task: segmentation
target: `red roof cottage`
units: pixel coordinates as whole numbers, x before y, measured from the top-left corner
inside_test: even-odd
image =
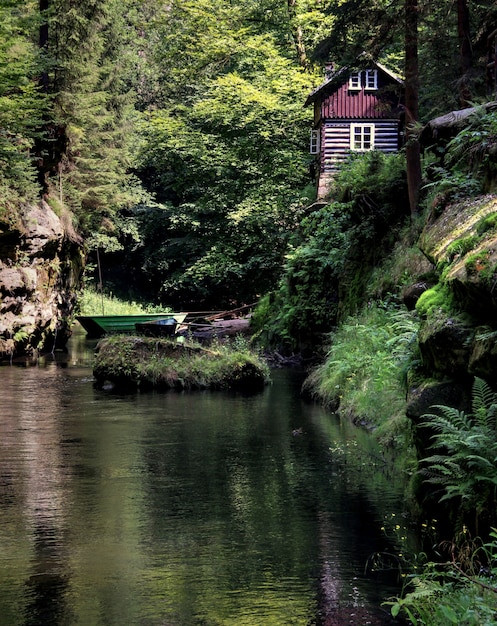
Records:
[[[363,152],[371,150],[379,150],[385,152],[394,152],[398,150],[401,142],[401,119],[403,111],[403,80],[377,62],[360,60],[356,68],[343,68],[335,73],[328,67],[326,81],[313,91],[307,99],[304,106],[314,105],[314,126],[311,132],[311,154],[316,155],[318,174],[318,199],[326,195],[328,184],[339,164],[345,160],[350,152]]]

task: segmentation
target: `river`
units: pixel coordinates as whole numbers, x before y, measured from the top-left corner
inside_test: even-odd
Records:
[[[395,590],[392,581],[366,567],[374,553],[393,549],[382,529],[385,519],[402,513],[402,481],[388,463],[383,462],[369,436],[299,396],[301,374],[292,370],[274,370],[273,383],[264,392],[250,396],[212,392],[119,394],[93,388],[91,366],[93,345],[76,332],[67,354],[50,355],[32,363],[0,366],[0,623],[4,626],[171,626],[385,625],[392,623],[382,601]]]

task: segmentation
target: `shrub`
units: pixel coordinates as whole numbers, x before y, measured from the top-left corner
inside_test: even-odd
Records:
[[[404,223],[402,207],[407,206],[404,157],[400,154],[388,155],[377,151],[351,158],[336,176],[331,194],[334,199],[326,206],[312,213],[302,221],[300,240],[294,240],[294,246],[287,258],[283,277],[272,297],[273,315],[261,335],[270,340],[272,345],[285,346],[290,350],[301,349],[307,344],[319,344],[322,334],[330,331],[347,315],[358,311],[365,302],[369,278],[376,264],[395,244],[396,232]]]

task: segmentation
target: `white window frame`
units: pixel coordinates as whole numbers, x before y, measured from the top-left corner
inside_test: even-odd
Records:
[[[378,73],[376,69],[369,69],[364,72],[365,76],[364,77],[364,86],[365,90],[376,90],[378,87]]]
[[[355,72],[349,75],[349,89],[352,90],[361,90],[362,87],[361,82],[361,76],[362,72]]]
[[[310,154],[316,155],[320,153],[320,130],[311,130],[310,133]]]
[[[374,149],[375,132],[375,128],[374,124],[364,123],[359,123],[357,124],[351,124],[350,131],[350,150],[356,152],[366,152]],[[365,141],[366,131],[369,131],[369,147]]]

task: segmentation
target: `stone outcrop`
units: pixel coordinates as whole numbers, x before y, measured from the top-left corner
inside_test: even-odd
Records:
[[[64,345],[69,335],[68,324],[74,305],[83,265],[80,240],[72,228],[68,219],[60,218],[43,199],[38,205],[25,205],[20,210],[15,223],[0,223],[0,359],[42,351],[50,351]]]
[[[469,401],[472,377],[478,376],[492,383],[497,367],[497,195],[487,195],[478,199],[473,199],[446,207],[442,214],[428,220],[419,240],[419,247],[439,273],[439,284],[419,294],[416,307],[422,318],[418,342],[424,379],[420,377],[411,385],[407,413],[415,420],[434,404],[460,406]]]

